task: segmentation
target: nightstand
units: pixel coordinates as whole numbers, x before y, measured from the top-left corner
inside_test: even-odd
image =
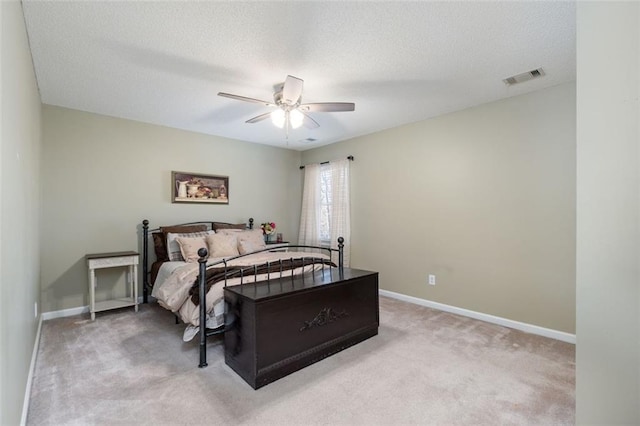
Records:
[[[95,313],[101,311],[131,306],[134,306],[136,313],[138,310],[138,299],[137,294],[138,290],[137,267],[139,260],[139,253],[131,251],[90,254],[85,255],[87,263],[89,275],[90,309],[91,319],[95,321]],[[127,280],[130,284],[130,297],[120,298],[97,302],[95,300],[95,289],[97,285],[95,270],[103,268],[111,268],[114,267],[128,267],[128,275]]]
[[[289,242],[287,241],[280,242],[272,241],[268,241],[270,242],[266,242],[267,248],[269,248],[271,252],[272,251],[288,251]]]

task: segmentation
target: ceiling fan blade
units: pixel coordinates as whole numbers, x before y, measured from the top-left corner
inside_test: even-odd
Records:
[[[270,102],[256,99],[237,95],[229,94],[230,93],[219,92],[218,95],[224,97],[247,102],[256,103],[262,104],[266,106],[276,106],[276,105]]]
[[[303,112],[304,117],[303,124],[306,128],[310,129],[314,129],[319,127],[319,124],[312,118],[308,115],[304,113]]]
[[[288,75],[285,80],[282,92],[282,101],[289,105],[293,105],[297,103],[301,96],[303,88],[303,80],[292,76]]]
[[[269,113],[265,113],[252,118],[246,121],[246,123],[256,123],[266,119],[270,117],[271,113],[272,112],[267,112]]]
[[[329,103],[312,103],[300,105],[299,109],[304,112],[332,112],[351,111],[355,110],[355,103],[335,102],[331,102]]]

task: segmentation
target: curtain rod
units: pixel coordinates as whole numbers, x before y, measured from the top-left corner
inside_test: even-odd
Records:
[[[348,158],[347,159],[351,161],[354,161],[354,156],[350,155],[346,157]],[[324,161],[319,164],[327,164],[331,162],[329,161]],[[304,165],[299,167],[301,170],[305,168],[305,166]]]

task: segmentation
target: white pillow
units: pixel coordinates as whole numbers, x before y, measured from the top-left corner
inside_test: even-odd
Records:
[[[211,258],[236,256],[239,255],[236,235],[231,233],[228,234],[224,233],[215,233],[206,237],[206,241],[209,251],[209,255]]]
[[[244,255],[245,254],[250,253],[264,249],[266,246],[263,241],[261,245],[255,244],[254,240],[239,240],[238,243],[238,249],[239,253]]]
[[[259,249],[263,249],[266,248],[265,240],[264,239],[264,235],[261,229],[256,229],[254,230],[243,231],[237,234],[238,241],[248,241],[250,242]]]
[[[167,250],[168,256],[170,261],[183,261],[185,260],[181,252],[179,243],[176,240],[176,238],[181,237],[201,237],[204,239],[206,236],[215,233],[211,229],[210,231],[206,231],[191,233],[167,233]]]

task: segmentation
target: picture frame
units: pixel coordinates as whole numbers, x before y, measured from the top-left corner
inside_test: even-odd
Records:
[[[171,176],[171,185],[172,203],[207,204],[229,204],[229,176],[212,175],[197,173],[172,171]]]

